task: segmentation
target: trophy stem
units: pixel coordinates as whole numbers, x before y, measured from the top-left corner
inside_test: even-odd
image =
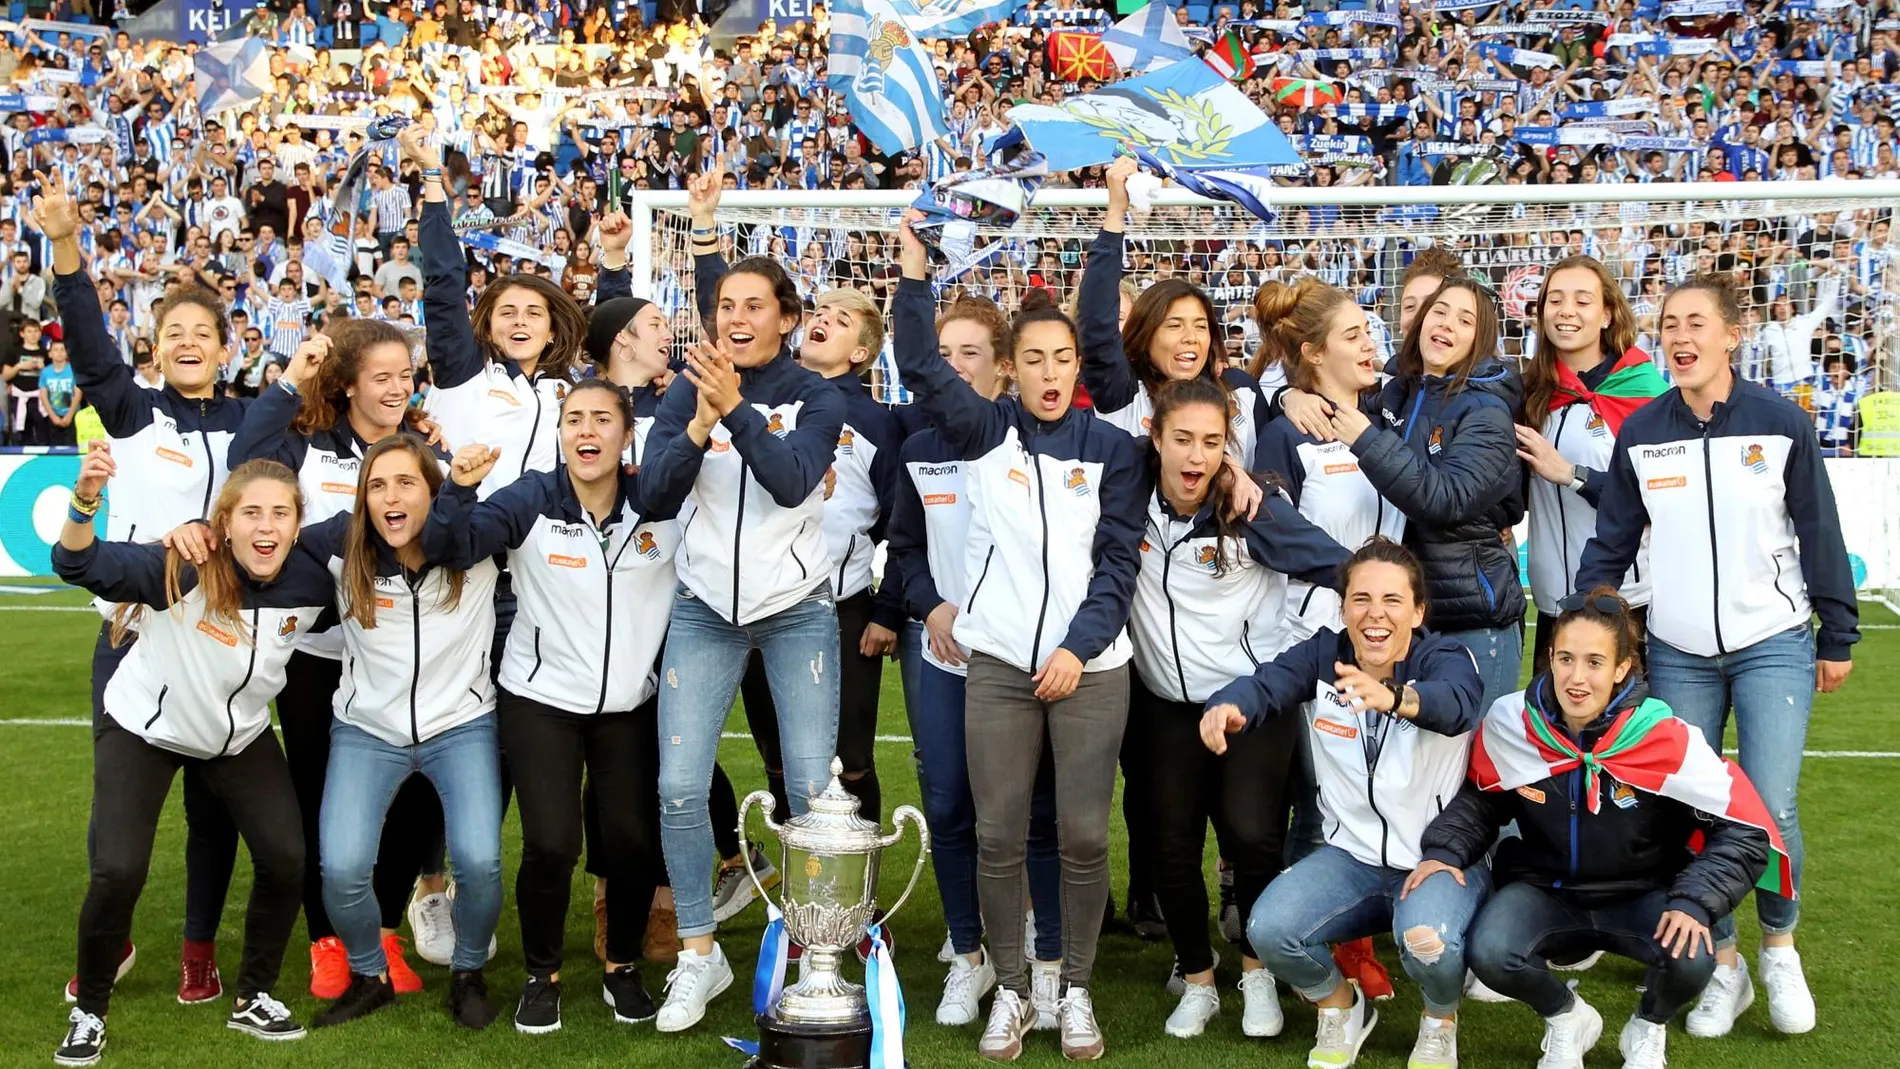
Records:
[[[846,1023],[863,1019],[866,1013],[865,996],[861,987],[844,979],[840,971],[843,953],[839,948],[806,946],[803,953],[802,975],[798,982],[784,991],[773,1015],[786,1019],[813,1023],[820,1022]]]

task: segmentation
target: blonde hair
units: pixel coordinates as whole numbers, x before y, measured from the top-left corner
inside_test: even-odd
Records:
[[[1258,379],[1268,367],[1279,364],[1291,385],[1309,392],[1315,391],[1315,374],[1312,365],[1302,359],[1302,345],[1323,347],[1335,310],[1353,300],[1346,292],[1310,276],[1303,276],[1293,283],[1269,282],[1258,288],[1253,301],[1253,312],[1260,331],[1260,344],[1249,367],[1249,374]]]

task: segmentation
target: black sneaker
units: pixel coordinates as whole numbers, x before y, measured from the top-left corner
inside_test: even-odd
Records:
[[[345,992],[314,1018],[311,1027],[319,1029],[338,1025],[364,1017],[397,1002],[393,986],[387,979],[353,973]]]
[[[1158,941],[1167,938],[1167,928],[1158,902],[1151,894],[1138,897],[1131,896],[1128,908],[1128,918],[1137,936],[1146,941]]]
[[[560,1002],[561,998],[561,983],[556,980],[530,975],[522,989],[514,1019],[517,1031],[527,1034],[545,1034],[557,1031],[561,1028]]]
[[[603,977],[602,992],[604,1001],[613,1009],[615,1022],[625,1024],[636,1024],[651,1020],[657,1013],[657,1006],[645,987],[636,966],[629,964],[607,971]]]
[[[263,991],[249,997],[241,1008],[235,1008],[227,1022],[228,1027],[264,1040],[281,1041],[301,1039],[306,1034],[304,1028],[293,1020],[287,1007]]]
[[[69,1029],[53,1056],[54,1063],[69,1066],[88,1066],[98,1062],[106,1042],[104,1019],[75,1007],[69,1012]]]
[[[448,1000],[448,1011],[459,1026],[479,1031],[486,1028],[497,1015],[498,1010],[489,996],[483,972],[479,970],[452,971]]]

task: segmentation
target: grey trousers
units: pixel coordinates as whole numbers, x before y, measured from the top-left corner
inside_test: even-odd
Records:
[[[976,816],[979,904],[999,984],[1027,997],[1030,979],[1023,946],[1026,850],[1032,795],[1045,738],[1052,751],[1062,877],[1063,954],[1062,987],[1088,987],[1108,894],[1108,828],[1121,742],[1127,718],[1129,667],[1084,674],[1071,697],[1048,704],[1036,698],[1031,674],[983,653],[974,653],[969,663],[965,707],[968,765]]]

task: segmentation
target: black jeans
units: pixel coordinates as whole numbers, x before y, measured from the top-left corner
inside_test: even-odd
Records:
[[[882,821],[881,792],[875,765],[875,741],[884,657],[866,657],[859,653],[860,638],[871,622],[873,595],[868,589],[836,602],[840,639],[840,706],[837,737],[838,756],[843,765],[842,786],[860,801],[860,813],[866,820]],[[740,686],[747,722],[764,762],[777,813],[781,818],[791,812],[785,792],[783,766],[779,748],[777,718],[760,652],[752,651]],[[712,817],[716,836],[722,822],[717,814]],[[721,845],[722,856],[729,857],[737,852],[735,837],[732,854]]]
[[[1498,889],[1475,919],[1466,939],[1468,965],[1489,988],[1523,1002],[1545,1018],[1562,1013],[1572,1005],[1572,990],[1548,968],[1548,957],[1573,958],[1602,949],[1649,965],[1637,1016],[1650,1023],[1666,1023],[1697,997],[1710,980],[1716,965],[1714,954],[1705,949],[1675,959],[1654,939],[1660,916],[1669,906],[1665,889],[1595,908],[1579,907],[1546,890],[1519,882]]]
[[[721,765],[715,762],[709,796],[709,817],[712,823],[715,845],[722,860],[736,858],[739,853],[737,829],[737,803],[733,785]],[[600,829],[597,799],[590,779],[583,796],[585,830],[587,847],[586,872],[600,878],[605,873],[597,857]],[[670,886],[662,849],[655,876],[658,886]]]
[[[1247,733],[1231,736],[1225,756],[1209,753],[1198,735],[1203,703],[1177,703],[1152,694],[1137,681],[1132,684],[1128,733],[1147,782],[1147,827],[1152,835],[1153,883],[1182,973],[1191,974],[1214,967],[1208,931],[1209,905],[1202,865],[1208,822],[1223,818],[1227,829],[1220,845],[1234,879],[1236,901],[1249,909],[1278,872],[1290,814],[1289,781],[1301,720],[1293,715],[1272,716]],[[1242,953],[1259,959],[1243,938]]]
[[[184,939],[195,942],[208,942],[216,939],[235,864],[238,829],[215,794],[208,788],[196,764],[186,764],[183,770],[183,802],[186,821],[186,873]],[[122,645],[112,645],[110,620],[101,625],[92,660],[92,708],[95,740],[108,719],[104,710],[104,691],[136,640],[137,632],[128,632]],[[87,847],[89,860],[96,856],[96,820],[89,822]]]
[[[607,960],[622,963],[637,961],[660,862],[657,701],[652,698],[633,711],[586,715],[561,711],[503,690],[498,701],[501,746],[513,773],[523,837],[522,858],[514,887],[527,972],[544,976],[561,970],[563,939],[574,869],[583,847],[582,775],[592,784],[600,820],[596,866],[607,882]]]
[[[107,1014],[121,949],[129,936],[134,910],[147,876],[157,826],[174,774],[181,768],[194,766],[209,790],[232,816],[253,860],[254,874],[236,993],[241,999],[273,990],[296,915],[305,859],[295,793],[275,734],[267,730],[239,753],[210,760],[193,759],[159,748],[107,719],[94,736],[93,816],[96,833],[89,884],[78,924],[78,1005],[88,1013]]]
[[[319,845],[320,810],[329,760],[334,695],[340,683],[342,663],[297,651],[286,666],[286,683],[276,702],[285,753],[301,811],[307,859],[302,898],[308,936],[311,943],[336,934],[323,903]],[[438,795],[425,777],[413,774],[401,787],[386,816],[373,882],[384,929],[399,929],[415,878],[424,871],[440,871],[440,845],[443,839],[443,816]]]

